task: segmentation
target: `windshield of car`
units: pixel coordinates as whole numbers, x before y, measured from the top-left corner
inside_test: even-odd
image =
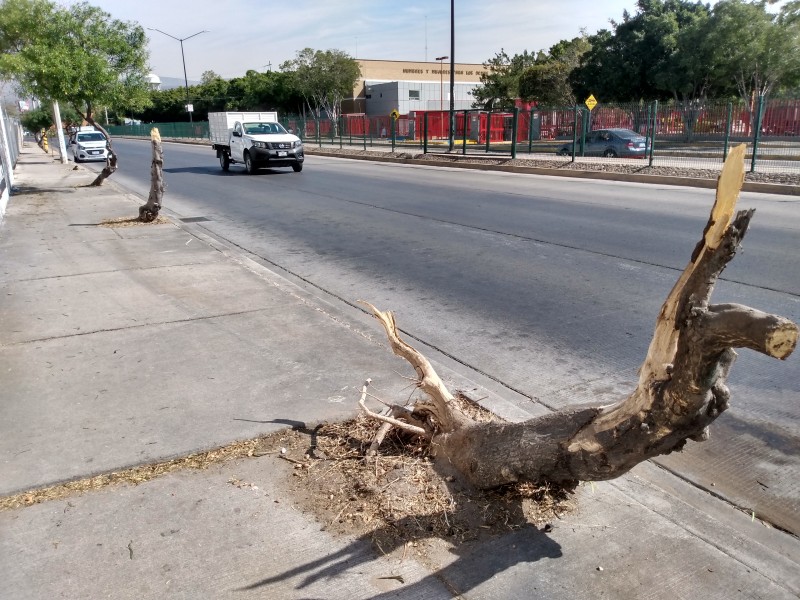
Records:
[[[77,141],[82,142],[98,142],[105,141],[104,137],[101,133],[97,132],[90,133],[79,133],[77,136]]]
[[[288,132],[278,123],[261,123],[244,123],[243,126],[246,133],[251,135],[274,134],[284,134]]]

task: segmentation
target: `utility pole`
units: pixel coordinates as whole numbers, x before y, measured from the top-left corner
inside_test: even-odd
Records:
[[[60,108],[58,102],[54,100],[53,105],[53,114],[57,135],[60,157],[60,162],[65,165],[68,161],[66,153],[66,148],[63,129],[61,121]]]
[[[449,152],[454,151],[455,119],[455,107],[454,96],[455,74],[455,39],[454,16],[454,6],[455,0],[451,0],[451,41],[450,64],[450,96],[449,119]]]
[[[439,57],[436,57],[435,60],[440,62],[440,113],[439,117],[440,123],[440,138],[443,138],[443,101],[443,74],[442,61],[449,58],[448,56],[443,56]]]

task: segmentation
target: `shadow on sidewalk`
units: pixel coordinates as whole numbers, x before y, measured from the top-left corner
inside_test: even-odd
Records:
[[[533,563],[546,558],[558,558],[562,556],[560,545],[533,526],[527,526],[517,531],[482,542],[465,543],[450,551],[459,556],[454,562],[413,584],[374,596],[373,600],[405,598],[412,599],[428,596],[431,586],[443,584],[453,593],[463,594],[508,569],[522,563]],[[372,539],[379,537],[385,528],[379,528],[375,532],[362,536],[343,549],[320,559],[312,561],[280,574],[268,577],[234,591],[249,591],[265,587],[301,575],[306,576],[295,588],[299,590],[325,579],[333,580],[348,570],[356,569],[360,565],[373,560],[375,556],[371,549]],[[387,553],[396,550],[399,545],[380,549]],[[402,577],[394,575],[384,579],[396,579],[402,584]],[[391,527],[404,527],[403,519]],[[419,523],[410,524],[417,528]]]
[[[66,194],[64,193],[74,193],[77,189],[69,187],[53,188],[39,187],[27,185],[16,185],[12,188],[13,196],[31,195],[35,194],[50,193]]]

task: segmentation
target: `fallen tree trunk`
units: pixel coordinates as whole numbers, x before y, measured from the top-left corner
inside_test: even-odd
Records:
[[[730,395],[725,381],[736,356],[734,348],[748,348],[779,359],[786,359],[797,345],[798,329],[792,321],[736,304],[710,305],[710,297],[718,277],[735,255],[755,211],[734,211],[744,177],[744,145],[734,149],[724,166],[718,182],[716,200],[702,238],[692,254],[691,260],[668,296],[658,316],[654,334],[635,389],[626,399],[610,406],[569,408],[520,423],[477,423],[460,413],[453,403],[453,398],[425,357],[399,337],[393,315],[364,302],[385,328],[393,352],[407,360],[418,371],[418,384],[428,399],[410,406],[392,406],[390,415],[380,415],[366,408],[366,384],[360,404],[369,415],[385,422],[382,432],[395,427],[430,440],[433,455],[452,463],[476,487],[489,488],[521,481],[549,481],[569,486],[584,481],[616,478],[648,458],[682,449],[687,440],[701,441],[708,438],[708,426],[727,408]]]
[[[151,187],[148,199],[145,205],[139,206],[139,220],[146,222],[152,222],[157,218],[162,204],[163,196],[165,187],[163,177],[163,149],[160,134],[158,128],[152,128],[151,133],[152,154],[151,169]]]

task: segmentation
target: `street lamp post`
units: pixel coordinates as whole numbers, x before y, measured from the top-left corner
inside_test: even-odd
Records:
[[[440,137],[443,137],[443,121],[442,117],[443,107],[443,72],[442,61],[448,59],[450,56],[442,56],[434,59],[440,62],[440,113],[439,118],[441,127],[440,128]]]
[[[193,123],[192,113],[189,109],[190,102],[189,95],[188,81],[185,62],[185,58],[183,46],[183,42],[200,34],[208,32],[206,29],[184,38],[178,38],[159,29],[155,28],[149,28],[147,29],[159,32],[175,40],[179,41],[181,49],[185,83],[187,112],[189,113],[190,123]]]
[[[454,150],[455,121],[455,102],[454,97],[455,75],[455,25],[454,21],[455,19],[454,12],[455,0],[451,0],[450,20],[451,30],[451,43],[450,66],[450,95],[449,118],[449,143],[448,151],[451,152]]]

